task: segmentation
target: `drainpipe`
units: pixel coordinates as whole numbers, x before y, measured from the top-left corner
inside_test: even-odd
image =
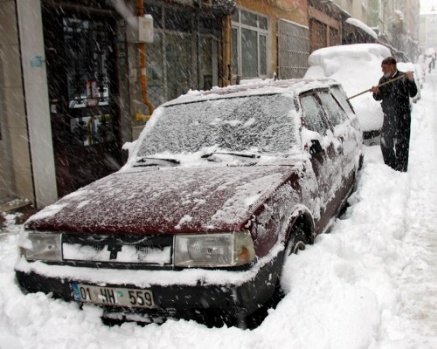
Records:
[[[136,113],[135,116],[136,121],[147,120],[149,119],[154,110],[154,108],[152,104],[149,100],[147,96],[147,87],[146,64],[146,58],[145,43],[139,43],[139,58],[140,62],[141,80],[142,94],[143,102],[147,105],[149,112],[148,116],[140,113]],[[142,17],[144,14],[144,0],[137,0],[137,12],[139,17]]]

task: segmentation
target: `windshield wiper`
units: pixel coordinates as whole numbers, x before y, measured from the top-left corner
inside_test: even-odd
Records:
[[[201,156],[201,158],[208,158],[212,156],[217,154],[222,155],[229,155],[241,157],[250,158],[260,158],[260,155],[258,154],[251,154],[232,152],[211,152],[213,153],[208,153]]]
[[[180,161],[176,159],[163,158],[147,157],[141,157],[141,158],[137,160],[135,166],[157,166],[160,164],[156,163],[156,160],[158,162],[165,162],[170,163],[174,165],[176,165],[180,164]],[[150,163],[146,163],[149,161],[151,161]],[[155,160],[155,162],[154,163],[153,160]]]

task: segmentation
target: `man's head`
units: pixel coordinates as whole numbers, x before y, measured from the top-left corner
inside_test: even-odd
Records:
[[[384,59],[381,64],[382,71],[383,73],[386,78],[390,77],[395,73],[397,69],[396,65],[397,63],[395,58],[393,57],[388,57]]]

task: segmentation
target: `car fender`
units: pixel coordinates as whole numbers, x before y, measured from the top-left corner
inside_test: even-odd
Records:
[[[305,222],[311,242],[314,240],[315,225],[313,216],[309,208],[301,203],[300,192],[299,188],[294,188],[288,181],[276,190],[273,196],[258,207],[249,222],[251,235],[254,241],[254,245],[257,256],[260,257],[267,255],[273,246],[278,243],[282,244],[288,240],[291,231],[290,228],[297,222]]]
[[[304,205],[300,204],[296,205],[291,216],[288,228],[284,237],[281,241],[285,243],[288,242],[293,232],[293,228],[297,225],[301,226],[301,227],[305,232],[309,239],[312,244],[316,236],[315,229],[315,225],[314,218],[309,208]]]

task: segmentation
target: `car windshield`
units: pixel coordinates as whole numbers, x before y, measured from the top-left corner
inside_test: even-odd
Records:
[[[153,127],[146,135],[141,145],[138,153],[139,157],[166,152],[177,153],[196,153],[204,148],[214,147],[230,152],[249,152],[254,150],[263,153],[281,153],[288,152],[296,143],[297,133],[293,113],[296,113],[293,98],[287,95],[273,94],[271,95],[255,95],[233,98],[214,99],[184,104],[170,105],[163,108],[154,123]]]

